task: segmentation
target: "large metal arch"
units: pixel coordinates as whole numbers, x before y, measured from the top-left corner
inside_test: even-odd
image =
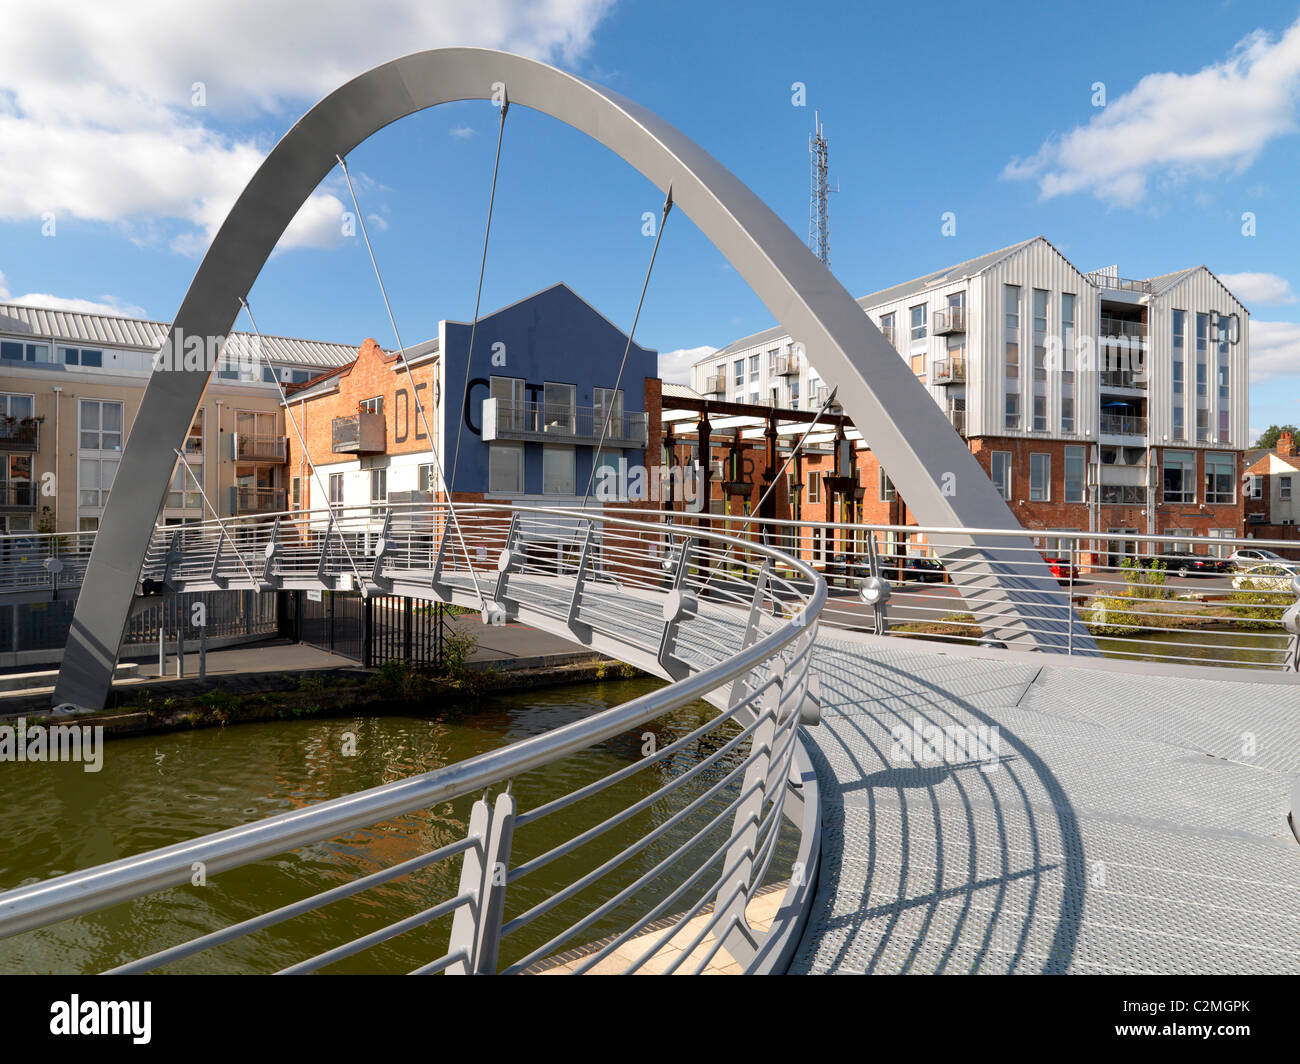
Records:
[[[338,160],[376,132],[402,117],[440,104],[471,99],[491,100],[503,84],[511,103],[535,109],[586,133],[626,161],[672,198],[724,255],[787,331],[800,339],[822,377],[839,388],[841,403],[860,428],[922,525],[1016,529],[1020,526],[949,422],[895,351],[850,295],[787,226],[745,185],[693,141],[651,112],[607,89],[533,59],[487,49],[451,48],[415,53],[378,66],[340,87],[309,110],[280,141],[244,188],[206,253],[173,321],[167,343],[176,352],[185,338],[228,336],[260,270],[294,216]],[[54,697],[55,704],[103,706],[149,540],[173,470],[174,452],[188,429],[212,371],[206,364],[200,368],[156,367],[138,410],[99,529],[73,620]],[[1039,646],[1065,647],[1068,609],[1048,601],[1060,592],[1047,567],[1030,552],[1014,566],[975,564],[962,573],[961,582],[979,586],[984,603],[1000,598],[1009,614],[1034,615]],[[1072,644],[1078,652],[1086,629],[1077,625]],[[975,544],[996,556],[999,544]]]

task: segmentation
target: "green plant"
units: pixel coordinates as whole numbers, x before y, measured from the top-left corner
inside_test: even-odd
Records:
[[[628,663],[620,663],[619,670],[620,676],[627,678],[631,678],[637,675],[638,670],[635,667]]]
[[[1104,596],[1099,595],[1090,600],[1079,613],[1081,618],[1094,635],[1131,635],[1139,630],[1138,620],[1126,598],[1122,595]]]
[[[606,678],[607,666],[607,662],[603,660],[596,663],[594,673],[596,680],[603,680]]]
[[[442,665],[445,672],[454,679],[463,680],[468,672],[468,661],[478,645],[476,637],[467,631],[453,630],[447,632],[444,637],[442,652]]]
[[[1165,586],[1167,575],[1165,562],[1153,558],[1147,566],[1137,559],[1126,555],[1121,562],[1121,568],[1127,585],[1122,594],[1129,598],[1152,600],[1173,598],[1175,594],[1174,589]]]

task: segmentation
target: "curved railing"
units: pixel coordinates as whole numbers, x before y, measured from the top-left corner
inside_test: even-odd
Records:
[[[113,971],[136,972],[170,966],[249,934],[273,935],[276,926],[432,866],[459,861],[457,889],[417,911],[283,968],[291,973],[323,969],[420,927],[443,937],[416,972],[521,972],[564,956],[568,971],[699,971],[729,964],[750,972],[781,971],[795,945],[810,898],[819,854],[817,785],[799,737],[800,724],[816,720],[816,696],[809,691],[809,662],[826,583],[803,561],[721,533],[584,511],[457,505],[455,529],[445,506],[301,514],[267,522],[237,520],[158,530],[142,573],[143,587],[310,584],[403,590],[465,605],[484,601],[486,617],[519,617],[587,644],[621,648],[621,657],[674,681],[630,702],[456,765],[0,894],[0,937],[23,934],[173,888],[228,871],[475,795],[463,836],[420,855],[186,941],[151,944],[147,956],[104,958]],[[529,805],[514,783],[632,733],[704,697],[721,711],[688,734],[564,793]],[[786,885],[774,915],[758,922],[753,903],[760,888],[775,881]],[[541,820],[565,840],[550,846],[530,837]],[[628,780],[642,781],[628,802]]]

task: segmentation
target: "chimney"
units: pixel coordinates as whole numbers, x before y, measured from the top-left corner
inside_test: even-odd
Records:
[[[1276,451],[1279,456],[1291,456],[1295,454],[1293,437],[1290,431],[1283,431],[1278,440]]]

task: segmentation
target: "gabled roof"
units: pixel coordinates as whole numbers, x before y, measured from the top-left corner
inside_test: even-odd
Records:
[[[168,323],[106,314],[50,309],[11,303],[0,303],[0,334],[31,337],[56,343],[89,344],[151,352],[159,350],[171,328]],[[269,361],[304,366],[335,367],[355,360],[358,348],[350,345],[270,335],[262,335],[260,351]],[[237,345],[252,339],[251,333],[231,333],[230,340]]]
[[[867,295],[855,300],[864,310],[905,299],[943,284],[955,283],[975,276],[1040,240],[1047,242],[1041,235],[1031,238]],[[779,325],[736,340],[700,361],[706,362],[729,355],[738,351],[787,336],[787,331]]]
[[[1171,289],[1203,267],[1197,266],[1154,277],[1148,278],[1147,282],[1150,286],[1152,296],[1158,296]]]

